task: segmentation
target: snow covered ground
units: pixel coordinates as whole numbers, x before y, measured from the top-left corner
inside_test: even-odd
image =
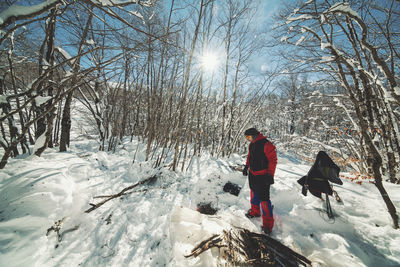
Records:
[[[187,259],[183,257],[199,242],[232,226],[241,226],[253,231],[260,231],[261,218],[249,220],[244,215],[249,206],[249,190],[246,178],[228,166],[245,162],[238,154],[228,159],[216,159],[208,155],[194,159],[187,173],[173,172],[166,168],[152,169],[150,162],[144,162],[145,146],[135,140],[131,143],[128,139],[115,154],[97,151],[97,142],[81,136],[76,132],[69,152],[60,153],[55,149],[48,149],[40,158],[35,156],[13,159],[0,173],[0,266],[215,266],[221,261],[216,250],[208,251],[199,257]],[[304,197],[296,180],[309,171],[310,165],[304,164],[280,150],[275,182],[271,190],[271,198],[274,208],[276,223],[272,236],[312,260],[314,266],[400,266],[400,231],[391,228],[391,220],[377,189],[371,184],[358,185],[345,180],[343,186],[334,186],[343,201],[343,205],[330,198],[336,218],[330,221],[323,211],[324,202],[310,195]],[[133,193],[112,200],[88,214],[83,212],[90,208],[89,203],[99,203],[102,199],[92,197],[117,193],[124,188],[155,174],[159,177],[153,184],[136,187]],[[209,216],[198,213],[196,207],[199,202],[211,202],[218,212]],[[228,180],[244,187],[238,196],[223,192],[222,188]],[[400,206],[399,186],[384,183],[398,210]],[[47,230],[57,221],[64,218],[60,232],[62,239],[59,243],[53,230],[46,236]],[[135,163],[131,163],[137,147],[139,148]]]

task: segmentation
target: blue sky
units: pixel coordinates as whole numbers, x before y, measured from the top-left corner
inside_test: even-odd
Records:
[[[262,31],[266,33],[269,38],[269,29],[273,22],[272,17],[278,10],[280,5],[282,5],[282,0],[261,0],[261,7],[258,12],[260,12],[256,19],[257,23]],[[270,55],[267,51],[263,51],[263,53],[256,55],[251,59],[252,63],[250,66],[251,70],[256,73],[261,71],[262,66],[265,65],[268,69]]]
[[[272,21],[271,16],[276,13],[280,5],[282,5],[282,0],[259,0],[260,5],[258,9],[258,13],[255,17],[254,23],[255,27],[257,27],[263,32],[268,34],[268,29],[271,25]],[[270,56],[267,50],[260,53],[255,53],[250,60],[249,65],[250,71],[254,74],[259,74],[263,65],[268,66]],[[63,39],[63,44],[59,44],[67,51],[74,55],[74,51],[70,49],[70,47],[65,44]],[[15,3],[22,5],[27,4],[27,1],[23,0],[20,0]],[[198,0],[191,0],[186,3],[193,3],[194,6]],[[36,4],[42,2],[42,0],[38,1],[34,1],[30,4]],[[175,5],[181,4],[180,0],[175,0]],[[166,4],[164,9],[169,10],[169,6],[170,5]],[[171,0],[163,0],[164,3],[170,3]],[[59,29],[57,32],[59,36],[59,34],[64,30]],[[188,8],[187,11],[182,12],[189,12],[193,9]],[[246,0],[236,0],[239,1],[248,1]],[[215,0],[218,1],[225,1],[223,0]]]

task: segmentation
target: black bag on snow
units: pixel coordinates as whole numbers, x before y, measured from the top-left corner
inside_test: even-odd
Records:
[[[311,194],[317,197],[321,198],[321,194],[325,193],[331,196],[333,192],[329,182],[330,182],[342,185],[344,183],[340,180],[339,175],[340,169],[327,154],[327,153],[320,150],[313,165],[309,171],[307,175],[298,180],[298,182],[302,187],[302,191],[303,195],[307,196],[307,188]]]

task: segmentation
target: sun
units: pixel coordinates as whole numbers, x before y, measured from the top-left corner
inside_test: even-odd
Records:
[[[212,71],[215,70],[219,63],[218,57],[215,53],[209,52],[205,52],[200,58],[200,62],[203,69],[208,71]]]

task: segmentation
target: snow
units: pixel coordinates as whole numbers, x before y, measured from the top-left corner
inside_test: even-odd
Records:
[[[65,73],[64,78],[62,78],[61,83],[65,82],[65,81],[70,79],[71,76],[75,74],[70,70],[67,70]],[[72,61],[71,63],[73,64]]]
[[[184,255],[189,255],[194,246],[198,245],[199,241],[206,239],[216,234],[221,234],[223,230],[230,229],[234,226],[248,229],[252,231],[258,231],[257,227],[248,220],[242,217],[239,217],[231,212],[227,211],[222,212],[214,216],[207,216],[188,208],[178,206],[180,207],[175,207],[171,213],[170,226],[171,243],[174,244],[173,247],[174,266],[182,266],[182,267],[199,265],[202,266],[218,266],[220,258],[218,258],[219,252],[217,248],[209,250],[202,254],[197,258],[185,258]]]
[[[155,14],[154,10],[151,15],[148,19],[150,21],[151,21]]]
[[[33,6],[27,6],[13,5],[8,8],[4,11],[0,13],[0,25],[2,24],[10,18],[13,17],[22,16],[26,16],[31,14],[36,13],[57,2],[59,2],[59,0],[48,0]]]
[[[63,56],[64,58],[68,60],[72,58],[71,57],[69,53],[63,49],[64,48],[58,47],[56,45],[55,49],[59,51]]]
[[[184,258],[194,246],[205,239],[226,229],[236,226],[259,232],[261,219],[247,219],[244,214],[249,207],[249,189],[247,179],[239,172],[231,170],[230,166],[246,162],[242,154],[227,158],[217,159],[206,153],[199,157],[194,157],[186,173],[173,172],[166,168],[153,169],[151,161],[144,161],[146,145],[135,140],[131,143],[128,138],[123,140],[123,149],[118,149],[115,154],[98,151],[98,142],[84,137],[83,121],[73,120],[70,151],[61,153],[54,149],[48,149],[40,156],[12,158],[0,174],[0,266],[212,266],[223,265],[224,259],[220,257],[218,249],[209,250],[197,258]],[[275,226],[271,236],[312,260],[314,266],[372,266],[398,266],[400,262],[400,232],[392,228],[389,215],[376,187],[371,183],[355,184],[344,178],[344,185],[333,187],[343,200],[342,205],[331,198],[332,208],[336,216],[329,220],[323,210],[325,203],[311,195],[303,196],[296,180],[306,174],[311,166],[279,148],[278,161],[274,184],[271,188],[271,200],[274,207]],[[84,213],[91,203],[98,203],[103,199],[93,197],[116,193],[129,186],[153,175],[160,177],[152,184],[139,186],[127,195],[112,200],[90,213]],[[203,215],[196,211],[197,203],[210,201],[218,211],[215,215]],[[400,209],[399,185],[383,182],[396,207]],[[228,181],[243,187],[238,196],[223,192],[222,187]],[[53,230],[46,236],[47,229],[63,218],[60,232],[62,239],[59,243]],[[136,163],[131,163],[137,148]],[[38,146],[44,137],[37,140]]]
[[[50,96],[45,96],[47,97],[41,96],[36,96],[34,99],[35,102],[37,106],[41,106],[42,105],[48,101],[52,99],[52,97]]]
[[[394,89],[394,93],[399,96],[400,96],[400,87],[398,86],[397,85]]]
[[[286,22],[287,24],[293,22],[293,21],[304,20],[308,20],[314,18],[310,15],[305,14],[295,17],[288,17]]]
[[[335,60],[335,56],[322,56],[321,59],[322,62],[330,62]]]
[[[326,18],[324,14],[321,14],[320,16],[321,20],[320,18],[321,24],[324,24],[326,22]]]
[[[5,95],[0,95],[0,104],[7,103],[8,103],[7,98],[7,96]]]
[[[286,42],[287,40],[287,36],[282,36],[284,37],[281,37],[280,41],[282,42]]]
[[[299,40],[297,41],[295,45],[297,46],[303,42],[306,37],[305,36],[301,36]]]
[[[140,12],[136,11],[130,11],[129,13],[141,19],[143,23],[144,24],[145,24],[145,20],[143,16]]]
[[[355,17],[360,18],[357,12],[356,12],[351,8],[349,3],[345,2],[340,2],[333,5],[333,6],[329,8],[328,12],[338,12],[350,14],[350,15]]]
[[[140,4],[140,5],[148,7],[151,6],[152,2],[150,1],[131,0],[124,0],[126,1],[120,0],[92,0],[92,2],[99,4],[103,6],[115,6],[123,4]]]
[[[330,47],[332,45],[329,43],[325,43],[321,41],[321,50],[324,51],[326,47]]]
[[[88,39],[90,40],[86,40],[86,44],[90,45],[94,45],[95,43],[93,39]]]
[[[36,139],[33,151],[35,152],[40,148],[44,146],[46,141],[46,131],[43,131],[45,132]]]

